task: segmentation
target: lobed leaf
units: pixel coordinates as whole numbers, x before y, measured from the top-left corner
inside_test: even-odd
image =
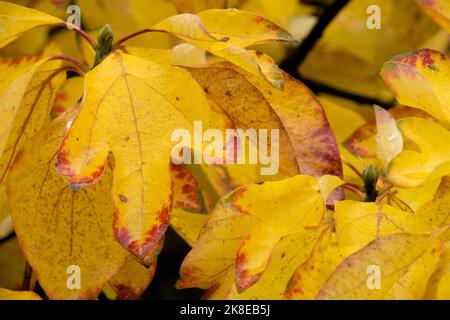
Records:
[[[204,127],[223,127],[222,118],[212,110],[201,89],[186,71],[178,68],[156,64],[136,57],[115,52],[85,76],[86,99],[79,115],[74,121],[58,155],[58,171],[66,177],[74,188],[95,184],[103,174],[108,153],[112,151],[115,161],[113,188],[112,193],[115,206],[114,233],[121,244],[140,259],[144,259],[164,234],[169,222],[169,215],[173,203],[172,182],[169,171],[170,156],[172,147],[171,134],[176,129],[189,129],[192,135],[193,120],[204,120]]]

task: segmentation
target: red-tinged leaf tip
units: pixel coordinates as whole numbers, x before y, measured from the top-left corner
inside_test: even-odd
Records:
[[[236,286],[238,293],[242,293],[258,281],[261,275],[261,273],[250,275],[248,270],[244,267],[247,263],[248,259],[244,253],[238,251],[238,252],[235,258],[235,268]]]
[[[223,200],[225,206],[233,210],[235,210],[241,213],[242,214],[249,214],[247,215],[251,214],[245,210],[242,206],[238,204],[238,202],[243,196],[247,190],[244,186],[234,191],[227,197]]]
[[[62,150],[57,154],[56,161],[56,169],[58,173],[66,177],[71,187],[76,188],[81,188],[87,186],[96,184],[101,178],[105,170],[105,164],[100,165],[96,170],[92,172],[88,175],[80,177],[73,171],[71,163],[69,159],[69,154],[67,150]]]
[[[372,123],[364,125],[359,128],[343,143],[346,148],[353,154],[360,157],[365,158],[375,157],[375,151],[363,145],[362,142],[365,140],[375,136],[377,132],[376,125]]]
[[[150,229],[146,231],[140,239],[134,239],[126,227],[119,225],[119,213],[117,207],[115,210],[113,224],[114,234],[121,245],[138,258],[146,265],[151,264],[151,259],[147,259],[150,252],[158,246],[168,227],[169,223],[169,214],[171,210],[171,203],[168,205],[163,205],[157,214],[157,221]]]

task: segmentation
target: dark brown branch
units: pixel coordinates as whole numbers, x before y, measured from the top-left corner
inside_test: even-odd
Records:
[[[329,6],[323,15],[318,21],[311,32],[302,42],[300,46],[289,55],[283,62],[280,66],[284,70],[294,76],[298,75],[297,74],[297,69],[300,64],[304,61],[315,45],[322,36],[325,29],[341,10],[348,4],[349,0],[337,0]]]

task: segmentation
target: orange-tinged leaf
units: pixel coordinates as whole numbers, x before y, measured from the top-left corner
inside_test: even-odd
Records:
[[[304,229],[284,237],[279,243],[273,251],[272,258],[269,263],[266,270],[255,284],[243,292],[239,293],[234,279],[235,277],[233,270],[228,272],[220,284],[216,284],[207,291],[205,298],[214,300],[218,299],[222,300],[226,299],[239,300],[256,300],[260,299],[269,300],[278,300],[282,299],[287,285],[291,276],[299,266],[307,260],[314,248],[320,240],[329,230],[329,226],[322,226],[316,229]]]
[[[343,261],[331,275],[325,283],[318,296],[319,299],[412,299],[423,299],[426,292],[426,285],[438,262],[442,249],[442,244],[440,240],[436,240],[436,235],[428,236],[414,235],[401,233],[380,238],[352,255]],[[367,269],[374,266],[381,270],[380,289],[374,289],[369,285],[370,275]]]
[[[12,3],[4,2],[0,2],[0,27],[2,31],[0,39],[0,47],[3,47],[12,42],[26,32],[41,26],[60,25],[64,25],[63,21],[57,18],[36,10],[20,6]]]
[[[179,68],[157,64],[132,56],[115,52],[85,76],[86,99],[65,140],[58,156],[58,171],[65,175],[71,184],[76,187],[88,185],[96,183],[103,173],[108,152],[112,152],[115,160],[114,177],[112,194],[115,205],[114,231],[120,243],[139,258],[144,259],[152,248],[159,242],[169,223],[169,214],[172,207],[172,180],[169,173],[170,153],[174,144],[171,140],[172,132],[177,129],[191,130],[194,120],[204,120],[205,126],[222,128],[201,89],[192,79],[189,73]]]
[[[37,294],[33,292],[27,291],[12,291],[0,288],[0,300],[42,300],[42,298]]]
[[[112,177],[109,169],[97,185],[78,191],[72,191],[56,173],[54,159],[63,137],[67,130],[66,126],[77,110],[71,110],[35,136],[22,150],[16,158],[7,183],[8,196],[15,229],[25,255],[36,274],[40,284],[49,298],[54,299],[95,299],[109,279],[119,271],[125,261],[127,253],[115,240],[111,227],[114,208],[110,196],[110,192]],[[76,277],[73,270],[79,270],[80,287],[71,290],[68,284],[71,275]]]
[[[246,50],[243,48],[254,44],[277,40],[282,41],[292,41],[292,36],[286,31],[278,27],[266,19],[254,14],[230,9],[231,10],[211,10],[205,11],[198,15],[188,14],[183,14],[171,17],[154,26],[154,29],[170,33],[211,53],[227,60],[249,72],[256,75],[262,75],[275,87],[281,89],[284,87],[284,83],[283,76],[272,58],[263,53],[252,50]],[[246,21],[245,28],[243,24],[236,23],[236,19]],[[223,24],[230,26],[224,30]],[[225,30],[231,30],[227,33]]]
[[[194,244],[201,230],[208,220],[208,204],[206,203],[210,201],[206,198],[207,193],[203,192],[195,178],[189,171],[182,167],[172,165],[171,170],[174,188],[174,203],[172,211],[170,225],[191,247]]]
[[[283,73],[285,80],[285,87],[284,91],[275,90],[263,80],[228,63],[217,63],[208,67],[191,69],[190,70],[194,78],[204,88],[208,95],[231,119],[239,128],[272,129],[279,129],[280,153],[280,171],[283,175],[292,176],[299,172],[317,177],[328,174],[342,177],[342,166],[336,140],[330,128],[322,107],[315,97],[304,85]]]
[[[412,150],[405,150],[398,155],[391,163],[388,169],[388,178],[396,185],[403,187],[415,187],[419,186],[427,181],[432,181],[446,175],[450,174],[450,149],[447,142],[450,141],[450,131],[436,123],[425,119],[415,118],[407,118],[398,121],[398,125],[403,135],[415,143],[416,148]]]
[[[438,23],[450,33],[450,2],[447,0],[416,0],[421,6],[424,11]]]
[[[198,286],[204,288],[210,287],[226,274],[227,270],[234,265],[236,277],[236,286],[239,293],[248,289],[258,281],[269,266],[273,253],[280,241],[286,237],[300,232],[304,227],[318,227],[324,217],[326,194],[321,194],[321,188],[332,192],[332,188],[323,188],[326,183],[338,187],[334,180],[327,176],[320,179],[307,176],[298,176],[277,182],[267,182],[261,185],[251,185],[239,188],[223,199],[216,207],[202,232],[193,249],[186,258],[180,272],[181,278],[177,286],[182,287]],[[218,240],[223,248],[219,253],[213,248],[217,245]],[[217,255],[222,255],[220,261]]]
[[[400,55],[393,58],[384,64],[381,74],[386,83],[396,97],[399,103],[404,105],[421,109],[429,113],[435,117],[444,121],[450,122],[450,94],[448,88],[450,81],[450,61],[448,57],[437,51],[429,49],[422,49],[415,52]]]

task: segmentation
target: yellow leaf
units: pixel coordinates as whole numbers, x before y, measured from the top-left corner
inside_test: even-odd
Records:
[[[432,212],[427,211],[414,213],[403,211],[386,204],[381,207],[375,203],[367,203],[350,200],[335,202],[336,231],[339,244],[342,246],[356,247],[361,248],[379,237],[396,233],[427,234],[443,222],[445,212],[436,211]]]
[[[447,142],[450,141],[450,132],[440,125],[428,120],[417,118],[407,118],[398,121],[398,125],[403,135],[413,141],[417,147],[415,150],[405,150],[398,155],[391,163],[388,169],[388,178],[396,185],[403,187],[417,187],[425,182],[434,180],[446,175],[450,174],[450,149]]]
[[[0,2],[0,27],[2,31],[0,39],[0,48],[5,46],[27,32],[38,27],[54,25],[64,25],[64,21],[39,11],[14,4],[6,2]]]
[[[230,267],[234,267],[236,278],[236,288],[240,293],[248,289],[256,283],[267,270],[274,252],[285,237],[296,234],[302,238],[301,230],[306,227],[318,227],[324,217],[325,203],[323,196],[320,192],[321,188],[331,190],[331,185],[336,187],[335,181],[326,177],[319,184],[319,180],[308,176],[297,176],[278,182],[267,182],[261,185],[251,185],[237,189],[221,201],[213,212],[195,245],[185,260],[180,271],[181,277],[178,283],[178,287],[185,287],[198,286],[202,288],[208,288],[214,285],[227,271]],[[219,242],[222,250],[215,249]],[[323,188],[329,179],[330,186]]]
[[[115,39],[119,39],[137,31],[144,29],[164,19],[177,13],[175,8],[171,2],[167,0],[98,0],[94,1],[90,0],[76,0],[76,4],[80,7],[82,15],[82,21],[88,32],[95,31],[101,28],[106,24],[110,24],[114,32]],[[137,37],[129,41],[130,45],[142,47],[166,49],[170,49],[174,43],[173,38],[165,34],[150,33]]]
[[[25,255],[36,274],[40,284],[49,298],[54,299],[95,299],[109,279],[117,273],[125,261],[127,254],[115,240],[111,227],[114,208],[110,196],[111,182],[112,178],[109,169],[105,174],[103,179],[95,186],[79,191],[72,191],[56,173],[54,167],[54,158],[64,135],[67,131],[66,124],[73,119],[76,110],[71,110],[68,114],[58,119],[35,136],[22,150],[16,158],[7,183],[8,196],[15,229]],[[80,287],[76,280],[79,275]],[[71,288],[72,283],[75,287]]]
[[[281,89],[284,87],[284,81],[281,72],[273,59],[263,53],[252,50],[246,50],[243,48],[254,44],[272,41],[291,41],[293,40],[289,33],[266,19],[252,13],[245,12],[234,10],[207,10],[198,15],[188,14],[183,14],[168,18],[153,27],[153,29],[168,32],[211,53],[227,60],[249,72],[256,75],[262,75],[275,87]],[[224,25],[228,26],[224,31]]]
[[[214,286],[207,291],[205,299],[218,299],[222,300],[226,299],[239,300],[256,300],[260,299],[267,300],[281,300],[291,276],[299,266],[307,260],[317,243],[329,229],[327,225],[316,229],[304,229],[298,232],[286,236],[282,239],[274,250],[270,261],[265,272],[255,284],[243,292],[239,294],[235,280],[234,270],[230,269],[221,283]]]
[[[160,64],[194,67],[202,65],[207,63],[206,52],[199,48],[187,43],[182,43],[169,50],[135,47],[127,46],[121,49],[126,53]]]
[[[422,49],[415,52],[400,55],[393,58],[384,64],[381,74],[386,83],[401,104],[421,109],[429,113],[435,117],[444,121],[450,122],[450,94],[448,89],[450,74],[450,61],[448,57],[437,51],[429,49]]]
[[[400,299],[412,298],[423,299],[425,295],[427,283],[437,263],[442,250],[442,245],[435,235],[429,236],[422,236],[401,233],[383,237],[373,242],[366,247],[358,251],[343,261],[331,275],[325,283],[318,296],[319,299]],[[376,277],[381,277],[379,290],[371,286],[377,281]],[[379,273],[372,271],[378,269]]]
[[[12,291],[4,289],[0,289],[0,300],[43,300],[37,294],[33,292],[19,291]]]
[[[336,140],[330,128],[322,107],[311,92],[301,83],[284,73],[285,83],[284,91],[275,90],[265,81],[230,64],[219,62],[204,68],[190,69],[191,73],[196,81],[204,88],[208,95],[230,118],[238,128],[246,129],[250,128],[259,129],[279,129],[280,174],[287,176],[293,176],[299,172],[318,177],[326,174],[342,176],[342,166],[339,156]]]
[[[157,244],[163,235],[169,223],[169,213],[172,207],[172,181],[169,171],[171,149],[175,143],[171,141],[171,133],[177,129],[192,130],[194,120],[204,120],[205,127],[222,128],[223,124],[216,121],[218,114],[211,110],[202,90],[192,79],[188,72],[178,68],[157,64],[132,56],[115,52],[85,76],[86,99],[63,144],[58,156],[58,171],[65,175],[72,185],[80,187],[96,183],[102,175],[109,152],[113,154],[115,161],[113,188],[112,193],[115,206],[114,231],[120,243],[139,258],[144,259],[153,246]]]
[[[284,299],[295,300],[310,300],[315,299],[321,288],[329,276],[341,262],[355,251],[355,248],[339,246],[336,242],[334,233],[330,232],[323,237],[308,259],[297,269],[287,285],[287,289],[284,295]]]
[[[423,10],[438,23],[450,33],[450,2],[447,0],[435,0],[431,1],[425,0],[416,0],[416,2],[420,4]]]

